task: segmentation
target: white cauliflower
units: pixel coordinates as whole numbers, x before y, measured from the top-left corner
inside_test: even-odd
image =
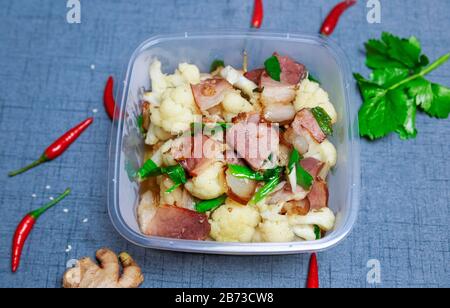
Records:
[[[222,162],[216,162],[210,166],[210,167],[203,171],[197,176],[189,180],[185,185],[185,187],[193,196],[203,200],[208,200],[216,198],[222,195],[227,191],[227,187],[225,181],[224,166]]]
[[[151,123],[147,132],[146,136],[145,143],[149,145],[154,145],[161,141],[165,141],[171,139],[172,135],[164,130],[160,127],[155,125],[156,124]]]
[[[228,198],[226,203],[213,212],[210,219],[211,229],[210,236],[217,241],[224,242],[251,242],[254,238],[256,228],[260,221],[260,216],[258,211],[255,207],[242,205]]]
[[[337,122],[337,113],[332,103],[330,102],[329,97],[327,92],[321,88],[319,84],[308,79],[304,79],[301,83],[299,87],[294,105],[297,112],[304,108],[308,108],[321,107],[327,112],[331,119],[333,124]]]
[[[295,235],[290,226],[288,218],[286,215],[279,215],[281,207],[280,205],[271,205],[259,204],[260,212],[263,221],[259,224],[258,228],[261,238],[264,242],[290,242],[295,239]]]
[[[237,92],[232,91],[227,93],[224,98],[222,105],[223,106],[225,119],[229,122],[231,122],[231,119],[238,115],[240,113],[246,112],[250,112],[254,110],[253,106]]]
[[[181,133],[189,129],[191,123],[195,121],[195,115],[196,111],[195,102],[190,87],[186,85],[168,89],[163,93],[160,108],[151,108],[151,122],[158,126],[162,127],[166,131],[174,135]]]
[[[172,163],[168,161],[167,155],[170,155],[170,151],[172,146],[173,140],[169,140],[166,142],[153,153],[151,158],[153,161],[158,166],[167,166],[174,165],[177,163]]]
[[[303,155],[307,158],[311,157],[321,161],[325,163],[325,165],[322,169],[319,175],[322,179],[326,179],[326,177],[330,169],[336,165],[337,161],[337,151],[334,145],[327,139],[320,144],[315,141],[309,134],[305,134],[305,138],[306,138],[309,145],[308,152]]]
[[[237,70],[230,66],[227,66],[221,70],[221,76],[225,79],[231,84],[235,87],[241,90],[253,101],[257,101],[258,94],[253,91],[259,87],[254,83],[254,82],[246,78],[242,72]]]
[[[304,240],[308,241],[312,241],[316,240],[316,236],[315,232],[314,227],[313,225],[296,225],[292,227],[292,229],[296,236]]]
[[[184,63],[179,64],[179,65],[177,73],[179,73],[184,79],[184,80],[190,84],[195,84],[193,85],[200,83],[200,72],[197,66],[191,64],[185,63]]]
[[[156,60],[151,63],[149,71],[150,75],[151,84],[153,93],[155,98],[159,100],[159,99],[161,95],[166,89],[169,85],[166,79],[166,75],[162,73],[161,66],[161,62],[157,60]]]
[[[169,177],[165,176],[160,176],[158,180],[160,187],[160,204],[178,206],[180,206],[183,198],[183,191],[182,187],[179,187],[169,193],[167,193],[167,189],[168,190],[174,186],[175,184]]]
[[[319,210],[311,210],[308,214],[303,216],[299,215],[293,215],[289,216],[289,222],[291,226],[306,225],[315,225],[320,226],[321,230],[328,231],[332,230],[334,226],[336,218],[333,212],[328,208],[323,208]]]

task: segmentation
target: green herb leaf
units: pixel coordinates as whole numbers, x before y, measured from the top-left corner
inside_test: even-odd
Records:
[[[407,39],[402,39],[384,31],[381,40],[369,40],[366,44],[367,61],[366,62],[367,66],[374,69],[397,68],[406,68],[416,70],[428,64],[426,57],[421,56],[421,46],[418,40],[414,37]]]
[[[161,169],[161,168],[157,166],[155,162],[150,159],[148,159],[141,168],[137,171],[136,176],[139,180],[143,180],[148,178],[150,177],[157,176],[162,174]]]
[[[226,199],[227,199],[227,195],[224,195],[215,199],[198,202],[195,207],[197,212],[202,213],[203,213],[214,210],[215,209],[225,203]]]
[[[299,162],[297,163],[296,164],[296,168],[297,184],[299,185],[306,190],[309,190],[311,187],[314,181],[314,178],[303,168]]]
[[[267,197],[280,183],[281,182],[281,178],[279,177],[275,177],[264,185],[264,186],[259,189],[250,201],[249,204],[256,204]]]
[[[217,122],[212,125],[204,123],[191,123],[191,132],[192,136],[196,135],[198,133],[203,133],[210,136],[217,134],[220,131],[225,131],[231,127],[231,123],[221,122]]]
[[[265,69],[267,73],[272,79],[276,81],[280,81],[281,79],[281,67],[278,59],[276,56],[272,56],[265,61]]]
[[[229,164],[228,169],[232,175],[238,178],[242,179],[246,179],[258,181],[264,181],[264,176],[260,173],[253,170],[248,167],[244,166]]]
[[[320,127],[323,132],[327,135],[332,135],[333,133],[332,122],[331,118],[325,110],[321,107],[316,107],[311,109],[311,111],[313,115]]]
[[[322,236],[320,227],[316,225],[314,225],[314,231],[316,238],[316,240],[320,240]]]
[[[225,64],[223,60],[221,60],[217,59],[213,61],[210,68],[210,73],[212,73],[216,71],[219,67],[225,67]]]
[[[417,106],[433,117],[446,118],[450,115],[450,89],[441,85],[431,83],[423,77],[449,60],[450,54],[446,54],[430,65],[427,57],[421,54],[421,47],[417,38],[401,39],[388,33],[383,33],[381,40],[371,40],[366,43],[367,57],[367,65],[373,69],[370,80],[366,80],[359,74],[354,75],[357,81],[364,101],[359,112],[359,119],[360,135],[372,139],[380,138],[394,132],[398,133],[402,139],[416,138],[417,132],[415,125]]]

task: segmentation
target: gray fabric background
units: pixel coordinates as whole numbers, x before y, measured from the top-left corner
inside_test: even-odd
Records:
[[[145,287],[304,287],[309,255],[266,257],[241,257],[194,255],[141,249],[126,242],[113,229],[106,212],[106,175],[110,122],[102,108],[102,91],[107,75],[121,76],[132,51],[140,42],[153,35],[163,32],[233,27],[244,28],[249,24],[253,1],[130,0],[120,1],[81,0],[82,8],[81,25],[71,25],[66,22],[66,1],[3,0],[0,12],[0,170],[0,287],[60,287],[67,260],[93,254],[97,248],[108,246],[116,251],[129,250],[145,271]],[[419,136],[414,140],[403,143],[395,135],[376,142],[362,142],[362,184],[361,209],[357,225],[352,234],[342,245],[319,255],[320,275],[322,287],[450,287],[449,262],[450,148],[449,144],[450,124],[448,120],[435,120],[419,114],[417,121]],[[373,26],[366,22],[366,0],[360,0],[358,6],[347,13],[333,37],[347,53],[353,70],[367,74],[362,51],[363,42],[387,30],[402,36],[415,35],[422,41],[425,52],[433,59],[449,51],[450,4],[449,0],[382,0],[382,24]],[[337,1],[266,0],[266,16],[263,29],[287,32],[316,33],[329,8]],[[39,221],[25,248],[22,265],[17,275],[10,274],[10,246],[15,227],[24,214],[46,202],[68,186],[73,187],[73,194]],[[7,179],[7,172],[36,158],[51,141],[67,129],[88,116],[95,116],[95,123],[62,158],[19,177]],[[382,269],[382,284],[370,285],[366,280],[368,259],[379,259]],[[431,75],[434,81],[450,85],[449,63]],[[69,244],[74,248],[69,252],[64,252]]]

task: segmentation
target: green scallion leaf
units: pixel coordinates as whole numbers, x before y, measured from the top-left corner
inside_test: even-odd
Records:
[[[314,117],[318,123],[322,131],[327,135],[332,135],[333,133],[332,122],[331,118],[327,113],[322,107],[316,107],[311,109],[311,111]]]
[[[202,201],[198,203],[197,203],[195,207],[197,212],[201,213],[205,213],[206,212],[211,211],[222,205],[226,201],[227,197],[227,195],[224,195],[215,199]]]
[[[320,227],[316,225],[314,225],[314,232],[316,237],[316,241],[317,240],[321,239],[322,236]]]
[[[262,181],[266,178],[260,173],[253,170],[248,167],[244,166],[229,164],[228,169],[232,175],[238,178],[242,179],[246,179],[258,181]]]
[[[281,182],[281,178],[279,177],[275,177],[264,185],[264,186],[259,189],[250,201],[249,204],[256,204],[267,197],[280,183]]]
[[[213,61],[210,68],[210,73],[212,73],[218,69],[220,67],[225,67],[225,64],[223,60],[221,60],[217,59]]]
[[[278,59],[276,56],[272,56],[265,61],[265,69],[267,73],[272,79],[276,81],[280,81],[281,79],[281,67]]]
[[[167,168],[161,168],[161,172],[164,174],[168,175],[170,179],[174,182],[175,185],[181,186],[179,185],[184,184],[188,181],[187,180],[186,174],[184,169],[179,163],[178,165],[166,167]],[[173,190],[172,191],[178,187],[173,188],[172,186]]]
[[[301,165],[299,162],[297,163],[296,164],[296,168],[297,184],[301,186],[303,188],[307,190],[309,190],[311,187],[313,183],[314,179]]]
[[[144,128],[143,125],[143,115],[139,115],[137,118],[137,124],[140,132],[144,137],[146,133]]]
[[[161,169],[161,168],[157,166],[155,162],[150,159],[149,158],[144,164],[136,173],[136,177],[140,180],[142,180],[146,179],[150,177],[157,176],[162,174]]]
[[[321,82],[310,73],[308,75],[308,80],[310,80],[310,81],[318,83],[320,86]]]

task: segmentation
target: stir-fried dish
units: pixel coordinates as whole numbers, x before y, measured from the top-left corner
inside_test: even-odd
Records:
[[[213,240],[223,242],[284,242],[318,240],[335,226],[335,215],[328,207],[329,196],[327,179],[330,169],[335,166],[337,157],[336,149],[327,137],[333,133],[332,125],[337,122],[337,114],[326,92],[309,74],[305,66],[288,57],[276,53],[257,69],[247,72],[246,58],[242,70],[228,66],[221,61],[214,61],[210,73],[201,73],[196,65],[181,63],[172,75],[163,74],[161,62],[155,59],[150,66],[151,91],[143,93],[142,114],[138,122],[145,139],[146,149],[143,166],[136,172],[136,179],[141,184],[141,196],[137,211],[140,229],[145,235],[194,240]]]

